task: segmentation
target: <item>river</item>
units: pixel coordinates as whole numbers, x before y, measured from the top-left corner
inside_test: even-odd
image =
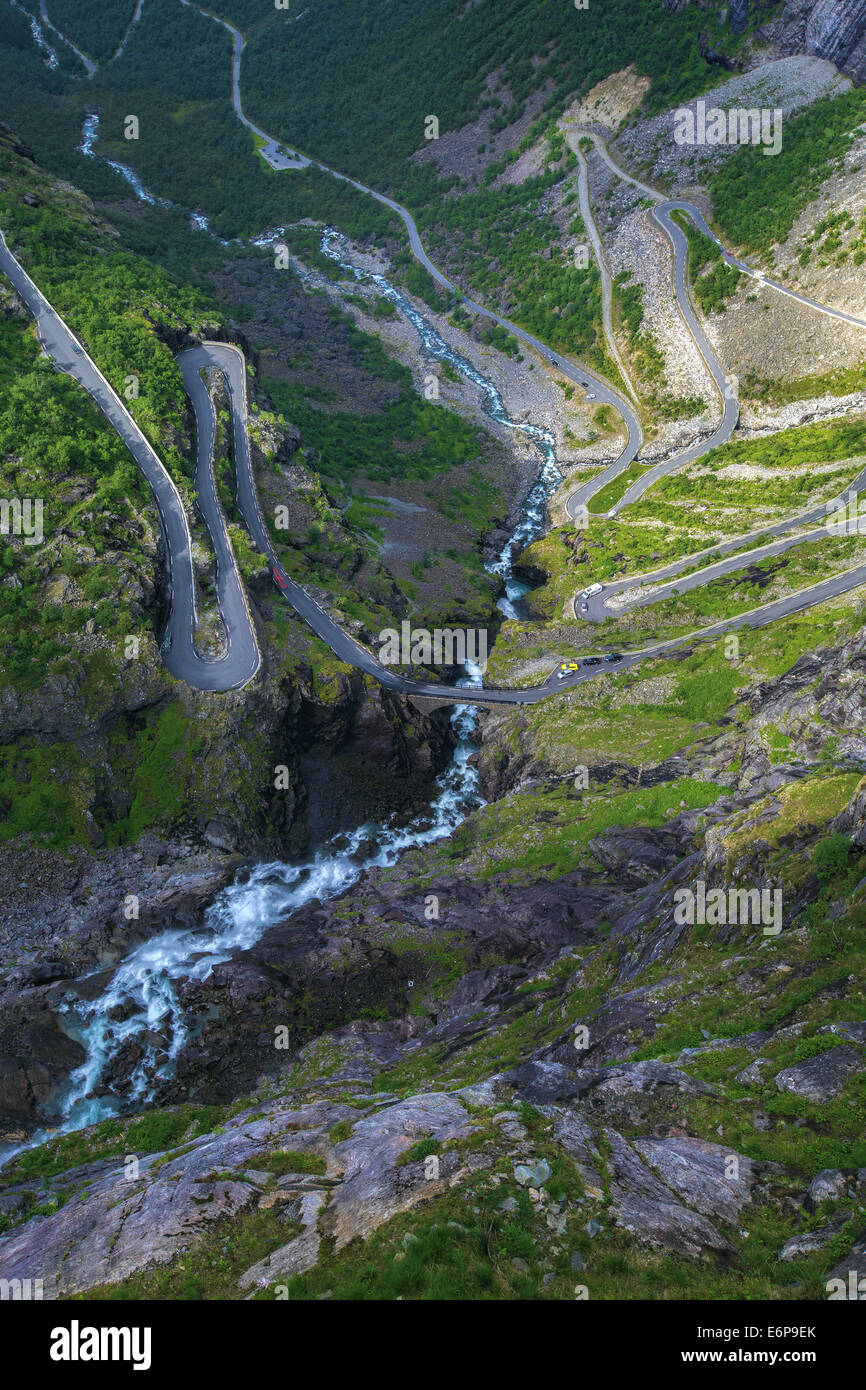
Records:
[[[70,1132],[120,1113],[133,1113],[152,1101],[190,1035],[191,1024],[180,1002],[178,987],[188,978],[206,978],[215,965],[254,945],[267,929],[314,899],[329,900],[348,890],[368,870],[393,865],[404,852],[449,836],[469,814],[483,806],[476,771],[470,762],[478,719],[477,706],[461,704],[450,716],[456,742],[451,762],[437,780],[437,792],[429,807],[402,826],[395,818],[380,824],[364,823],[351,832],[338,835],[301,863],[266,862],[240,874],[206,910],[201,928],[164,931],[139,945],[115,970],[109,983],[95,998],[87,999],[86,978],[68,992],[59,1010],[66,1031],[84,1046],[86,1057],[55,1098],[56,1125],[34,1134],[27,1144],[5,1151],[0,1162],[55,1135]],[[480,389],[489,417],[535,441],[541,453],[541,469],[505,546],[488,568],[502,579],[505,592],[499,604],[505,617],[517,617],[516,605],[528,589],[512,574],[515,557],[544,528],[548,498],[561,480],[551,432],[509,417],[498,389],[463,356],[448,346],[433,326],[385,276],[360,270],[345,259],[349,247],[335,230],[324,230],[321,250],[357,280],[369,278],[416,329],[426,352],[450,365]],[[121,1094],[112,1092],[103,1082],[112,1063],[134,1038],[144,1049]],[[83,132],[82,152],[92,156],[99,118],[88,115]],[[460,685],[468,690],[482,686],[482,673],[469,665]],[[155,201],[134,175],[128,181],[142,201]],[[281,234],[275,231],[256,240],[266,246]]]

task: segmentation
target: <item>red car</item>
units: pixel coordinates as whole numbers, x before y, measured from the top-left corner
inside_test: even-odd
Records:
[[[272,573],[275,580],[281,589],[286,588],[286,583],[277,570],[273,567]]]

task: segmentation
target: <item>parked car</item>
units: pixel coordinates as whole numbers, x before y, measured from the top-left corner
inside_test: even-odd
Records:
[[[604,660],[608,663],[618,662],[623,659],[622,654],[615,652],[605,654]]]
[[[557,674],[558,678],[562,679],[579,671],[580,667],[580,663],[575,661],[570,661],[562,664]]]
[[[583,665],[588,666],[594,666],[602,663],[602,657],[588,657],[584,659]]]

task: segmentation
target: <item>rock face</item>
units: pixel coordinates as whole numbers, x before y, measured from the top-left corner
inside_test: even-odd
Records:
[[[668,1187],[681,1195],[682,1199],[704,1215],[735,1225],[739,1219],[744,1205],[750,1202],[754,1175],[754,1165],[720,1145],[684,1136],[661,1139],[636,1140],[633,1145]]]
[[[650,1172],[641,1159],[639,1152],[621,1136],[610,1130],[603,1132],[611,1151],[612,1191],[617,1224],[649,1246],[696,1257],[706,1251],[725,1256],[733,1254],[733,1249],[728,1241],[705,1216],[684,1206],[670,1189]],[[689,1182],[680,1174],[680,1186],[685,1189]]]
[[[286,1055],[274,1049],[275,1028],[289,1028],[291,1050],[346,1019],[384,1011],[391,1017],[403,1017],[409,1006],[409,981],[427,969],[423,957],[436,938],[423,914],[427,896],[433,894],[462,940],[466,972],[439,1010],[435,1025],[418,1033],[421,1047],[437,1041],[452,1043],[477,1032],[479,1011],[494,1013],[505,1007],[529,972],[529,962],[553,958],[566,944],[587,941],[616,892],[586,885],[583,875],[567,875],[555,883],[515,887],[445,878],[430,880],[423,893],[407,893],[403,884],[373,873],[360,886],[361,909],[347,929],[341,903],[313,903],[264,933],[255,946],[214,969],[206,981],[188,981],[183,994],[187,1009],[208,1019],[202,1031],[179,1055],[175,1079],[164,1089],[162,1099],[170,1103],[188,1096],[204,1102],[225,1102],[253,1087],[260,1076],[280,1070]],[[404,943],[397,953],[381,938],[383,920]],[[494,953],[508,962],[481,970],[471,968]]]
[[[865,1069],[863,1055],[855,1047],[843,1046],[822,1053],[803,1062],[783,1070],[776,1076],[776,1084],[780,1090],[785,1090],[817,1103],[828,1101],[838,1095],[848,1079]]]
[[[73,1069],[85,1060],[84,1048],[63,1032],[56,1017],[38,990],[26,991],[4,1008],[0,1036],[0,1142],[20,1142],[33,1130],[40,1119],[46,1117],[50,1098],[66,1080]]]
[[[63,1030],[56,1007],[75,979],[102,967],[107,974],[90,978],[107,980],[112,968],[138,944],[160,931],[198,926],[204,908],[235,874],[239,856],[204,852],[188,842],[162,840],[147,834],[134,849],[117,849],[90,856],[81,848],[71,854],[4,847],[0,877],[0,938],[6,965],[0,976],[0,1138],[20,1138],[51,1119],[48,1102],[72,1070],[84,1060],[84,1050]],[[23,915],[20,908],[23,883],[31,891]]]
[[[816,1211],[824,1201],[841,1199],[849,1190],[866,1188],[866,1169],[856,1169],[840,1170],[824,1169],[812,1179],[803,1204],[811,1212]]]
[[[734,0],[731,16],[734,32],[742,32],[750,22],[758,20],[760,24],[758,35],[778,44],[784,53],[803,53],[832,61],[844,73],[858,82],[866,81],[866,2],[862,0],[785,0],[781,10],[763,23],[766,7],[761,0]]]
[[[145,1267],[163,1264],[204,1239],[217,1222],[272,1210],[286,1224],[288,1240],[240,1274],[240,1289],[253,1289],[282,1282],[316,1265],[324,1237],[338,1250],[369,1235],[396,1215],[439,1196],[474,1174],[490,1169],[505,1156],[541,1198],[552,1171],[547,1160],[532,1159],[524,1128],[510,1121],[512,1091],[505,1078],[491,1080],[484,1095],[503,1120],[477,1148],[467,1142],[482,1133],[471,1112],[478,1093],[428,1093],[389,1103],[366,1115],[350,1104],[323,1101],[293,1106],[287,1099],[236,1115],[215,1135],[208,1135],[172,1153],[142,1155],[135,1170],[128,1160],[95,1162],[40,1187],[39,1202],[65,1201],[53,1215],[36,1217],[0,1240],[0,1278],[9,1279],[44,1278],[46,1298],[63,1298],[98,1284],[114,1284]],[[743,1157],[740,1183],[729,1188],[722,1177],[723,1151],[716,1145],[680,1143],[673,1149],[649,1138],[629,1141],[613,1130],[586,1128],[570,1107],[550,1110],[563,1149],[579,1160],[600,1197],[598,1168],[608,1167],[611,1180],[610,1217],[646,1245],[689,1255],[731,1255],[730,1243],[713,1222],[729,1223],[750,1198],[752,1167]],[[273,1173],[274,1157],[289,1152],[320,1172]],[[407,1151],[422,1138],[437,1152],[433,1165],[421,1157],[405,1162]],[[15,1188],[3,1196],[8,1210],[15,1205]],[[590,1227],[601,1232],[602,1224],[591,1217]],[[647,1155],[657,1177],[641,1159]]]
[[[774,9],[764,0],[731,0],[728,16],[733,33],[743,33],[750,24],[758,23],[758,38],[773,43],[785,54],[803,53],[831,60],[847,75],[859,82],[866,80],[866,3],[862,0],[784,0],[782,7],[768,18],[768,10]],[[662,0],[669,13],[681,9],[694,0]],[[695,0],[699,8],[706,10],[717,9],[712,0]]]
[[[805,32],[805,52],[832,60],[841,70],[849,72],[861,81],[866,73],[866,0],[818,0],[809,10]]]

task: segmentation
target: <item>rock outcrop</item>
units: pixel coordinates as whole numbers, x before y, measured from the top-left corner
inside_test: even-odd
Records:
[[[740,35],[751,25],[757,25],[757,40],[770,44],[779,52],[786,54],[802,53],[827,59],[837,65],[841,71],[858,82],[866,81],[866,3],[862,0],[785,0],[780,8],[767,4],[765,0],[731,0],[728,10],[731,30]],[[717,9],[711,0],[662,0],[669,13],[693,3],[706,10]]]

